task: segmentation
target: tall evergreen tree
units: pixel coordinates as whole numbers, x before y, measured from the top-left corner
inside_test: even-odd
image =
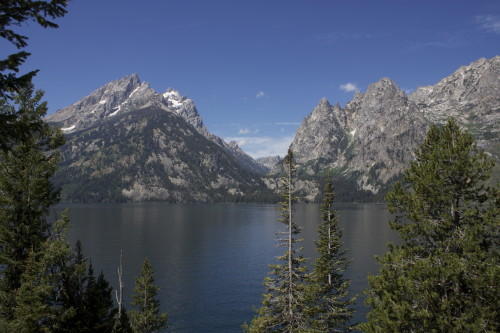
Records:
[[[87,282],[83,296],[81,314],[80,320],[81,324],[81,328],[78,332],[112,332],[115,322],[115,318],[117,310],[114,306],[112,294],[112,288],[109,283],[101,272],[96,280],[92,265],[90,264],[88,269],[88,273],[86,278]]]
[[[39,91],[33,96],[33,87],[28,87],[20,94],[14,97],[14,105],[10,105],[4,100],[0,102],[3,111],[7,113],[16,113],[16,123],[27,131],[22,139],[11,145],[9,150],[0,150],[0,293],[10,294],[21,286],[21,275],[25,272],[27,260],[31,252],[38,253],[49,236],[51,225],[47,220],[49,208],[58,202],[59,191],[54,188],[50,181],[55,171],[58,158],[58,153],[55,149],[63,144],[64,140],[61,130],[52,128],[42,120],[47,110],[46,102],[41,102],[43,93]],[[11,317],[13,306],[9,302],[13,299],[8,297],[0,299],[0,316]]]
[[[416,159],[404,173],[404,183],[397,183],[386,198],[389,210],[397,216],[390,226],[399,232],[403,241],[401,246],[391,245],[388,253],[379,260],[381,267],[379,275],[369,277],[370,288],[368,292],[367,304],[371,306],[368,321],[359,327],[368,332],[495,332],[500,326],[499,314],[500,258],[499,254],[500,200],[500,189],[485,187],[493,163],[492,159],[478,149],[470,133],[461,130],[455,120],[450,119],[445,126],[432,126],[425,140],[416,153]]]
[[[138,310],[130,310],[129,313],[131,325],[135,333],[150,333],[159,332],[168,327],[167,318],[167,313],[159,313],[159,307],[160,303],[156,297],[157,293],[160,288],[154,284],[154,274],[152,266],[148,259],[145,259],[139,276],[136,281],[132,296],[132,305],[138,307]]]
[[[342,249],[342,231],[339,227],[337,213],[333,207],[335,194],[331,176],[329,175],[325,185],[323,194],[324,198],[321,206],[322,222],[318,228],[319,239],[315,241],[318,257],[314,263],[314,268],[308,278],[307,293],[307,308],[303,311],[308,324],[308,329],[312,332],[344,332],[353,329],[348,323],[352,318],[354,311],[352,307],[357,298],[349,297],[350,279],[345,279],[343,275],[351,260],[347,258],[346,249]]]
[[[58,299],[62,289],[59,260],[71,254],[71,250],[66,241],[66,233],[69,220],[65,213],[62,218],[56,221],[54,229],[50,236],[41,245],[37,252],[31,250],[23,264],[24,269],[20,277],[20,286],[13,290],[0,290],[2,301],[1,305],[4,315],[0,317],[1,326],[5,331],[38,332],[45,331],[58,332],[66,319],[74,314],[74,309],[59,306]],[[13,307],[10,312],[3,308],[7,304]]]
[[[306,272],[305,260],[301,254],[301,248],[297,248],[296,243],[300,241],[297,237],[301,230],[293,219],[293,205],[296,199],[293,194],[294,166],[293,154],[290,149],[284,160],[285,170],[285,175],[281,178],[282,194],[283,199],[280,203],[281,216],[279,220],[287,229],[278,233],[279,245],[286,248],[285,254],[277,258],[278,263],[270,266],[270,275],[263,280],[267,291],[263,296],[262,306],[258,310],[257,314],[249,326],[243,326],[247,332],[299,332],[305,328],[305,319],[303,315],[304,303],[304,284]]]
[[[55,332],[69,332],[80,331],[79,320],[81,318],[84,294],[89,288],[85,284],[87,280],[85,274],[86,266],[80,244],[74,252],[67,240],[69,225],[69,218],[66,212],[56,223],[51,223],[47,218],[50,208],[58,202],[60,192],[49,182],[55,171],[58,158],[57,148],[65,142],[61,130],[50,127],[42,118],[47,110],[46,102],[40,102],[43,95],[40,91],[33,93],[33,87],[23,89],[21,94],[13,96],[13,105],[9,104],[5,99],[0,100],[2,112],[16,114],[16,124],[25,130],[23,137],[14,142],[5,150],[0,151],[0,328],[7,327],[6,331],[32,331],[49,330]],[[111,311],[112,301],[106,310]],[[30,306],[36,307],[30,311]],[[111,300],[110,289],[108,293]]]
[[[54,290],[55,294],[51,302],[59,312],[57,318],[52,325],[52,330],[56,332],[111,332],[115,321],[116,308],[114,306],[112,295],[112,289],[101,271],[97,279],[94,275],[94,271],[91,262],[88,266],[83,254],[81,243],[77,242],[75,250],[71,250],[65,238],[58,244],[53,242],[52,246],[56,254],[50,261],[51,271],[54,275]],[[60,250],[67,248],[65,256]]]
[[[41,101],[43,94],[40,90],[35,93],[31,80],[37,71],[18,76],[19,69],[30,54],[23,50],[0,61],[0,274],[0,331],[37,332],[41,331],[62,332],[81,331],[77,325],[82,306],[85,276],[85,264],[79,246],[75,255],[67,242],[67,230],[69,226],[69,218],[66,214],[53,225],[47,221],[48,210],[59,201],[59,191],[52,186],[50,179],[54,174],[58,160],[58,148],[65,142],[61,131],[51,127],[42,120],[47,110],[46,102]],[[27,37],[16,32],[11,28],[33,20],[44,28],[58,26],[50,20],[64,16],[68,0],[33,1],[29,0],[11,0],[0,2],[0,37],[6,39],[19,49],[27,46]],[[106,291],[105,283],[101,282],[102,290]]]
[[[21,276],[21,285],[14,295],[8,295],[15,299],[13,312],[14,314],[11,320],[4,318],[0,319],[0,331],[5,332],[40,332],[47,328],[49,323],[54,317],[54,312],[47,300],[52,290],[51,286],[45,279],[45,272],[43,264],[37,257],[41,253],[30,252],[26,264],[26,269]]]

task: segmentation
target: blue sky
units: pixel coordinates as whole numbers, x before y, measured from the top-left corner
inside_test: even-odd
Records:
[[[254,157],[267,155],[284,154],[300,123],[325,96],[332,104],[338,102],[342,105],[351,100],[356,90],[364,92],[369,85],[383,77],[389,77],[408,93],[420,86],[434,84],[460,67],[482,57],[491,58],[500,53],[500,0],[399,1],[271,0],[262,1],[216,0],[72,0],[65,17],[57,21],[60,29],[40,29],[33,23],[23,27],[23,32],[30,37],[27,50],[33,54],[22,70],[41,69],[35,80],[36,88],[45,90],[50,112],[69,105],[110,81],[134,73],[160,93],[171,87],[194,100],[209,130],[222,138],[237,140],[242,148]],[[11,53],[12,49],[2,40],[2,53]]]

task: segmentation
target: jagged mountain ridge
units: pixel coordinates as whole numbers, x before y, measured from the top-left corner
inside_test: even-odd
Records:
[[[235,142],[226,143],[225,141],[209,132],[204,124],[193,100],[181,95],[178,91],[170,88],[163,94],[158,93],[150,88],[149,84],[141,81],[136,73],[123,78],[110,82],[73,104],[47,116],[45,120],[62,128],[63,132],[70,133],[86,129],[116,115],[130,112],[151,106],[173,113],[181,117],[201,134],[211,141],[215,143],[234,157],[245,169],[261,174],[268,170],[256,162],[239,148]]]
[[[429,120],[435,123],[443,124],[449,116],[454,116],[466,128],[476,135],[479,146],[488,151],[493,152],[496,157],[500,156],[500,149],[498,139],[500,131],[500,55],[490,59],[481,58],[467,66],[462,66],[449,76],[432,86],[421,87],[408,96],[410,100],[416,103],[419,108]]]
[[[488,60],[483,58],[467,66],[463,66],[454,73],[433,86],[419,88],[412,95],[407,95],[390,79],[384,78],[368,87],[365,93],[357,92],[354,98],[343,108],[338,105],[332,106],[326,99],[322,99],[314,110],[302,122],[290,147],[294,153],[300,172],[307,176],[316,177],[324,175],[326,169],[332,170],[337,179],[350,180],[356,187],[355,191],[369,191],[375,194],[384,192],[408,165],[413,158],[414,151],[423,140],[430,125],[435,123],[442,124],[451,116],[456,117],[463,126],[469,129],[478,140],[479,145],[500,161],[499,137],[500,79],[500,56]]]

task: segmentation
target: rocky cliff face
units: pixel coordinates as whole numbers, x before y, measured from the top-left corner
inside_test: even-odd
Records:
[[[304,119],[291,145],[300,171],[305,175],[315,177],[324,175],[325,170],[332,170],[337,179],[342,179],[348,187],[354,185],[357,191],[368,191],[375,194],[382,192],[395,180],[414,158],[413,153],[423,140],[430,125],[434,123],[442,124],[450,117],[456,117],[462,125],[470,130],[478,140],[479,145],[500,160],[499,136],[500,128],[500,56],[489,60],[481,59],[460,69],[434,86],[420,88],[408,96],[390,79],[384,78],[368,87],[365,93],[356,93],[354,99],[343,108],[338,105],[333,106],[325,99]]]
[[[462,66],[451,75],[443,79],[435,85],[422,87],[409,95],[409,99],[414,102],[428,119],[433,122],[442,124],[451,116],[456,118],[460,124],[472,132],[478,140],[478,145],[484,149],[491,152],[500,160],[499,138],[500,134],[500,55],[490,59],[480,59],[467,66]]]
[[[355,177],[359,188],[376,193],[386,184],[401,172],[413,158],[413,152],[422,140],[428,124],[414,103],[409,100],[403,91],[387,78],[383,78],[379,82],[372,84],[364,94],[358,92],[354,99],[343,108],[338,105],[331,106],[325,98],[319,104],[302,123],[291,146],[298,164],[309,175],[315,175],[331,168],[335,174],[345,177]]]
[[[271,171],[278,163],[282,160],[280,156],[276,155],[277,156],[270,156],[258,158],[256,160],[257,164],[258,163],[262,166],[266,168],[267,172]]]
[[[310,115],[305,118],[297,131],[295,138],[291,145],[291,148],[295,155],[295,160],[301,164],[306,164],[313,159],[321,163],[318,168],[322,169],[325,166],[326,160],[330,160],[332,156],[341,156],[348,143],[348,133],[347,118],[345,110],[341,109],[339,105],[331,106],[326,99],[322,99],[319,104]],[[315,170],[309,170],[308,173],[313,174]]]
[[[387,78],[383,78],[378,82],[370,85],[364,94],[358,94],[353,101],[347,104],[345,108],[348,118],[350,141],[348,149],[350,153],[344,161],[348,169],[362,175],[358,182],[361,187],[376,193],[390,181],[399,175],[413,158],[413,153],[423,140],[428,127],[428,123],[413,102],[409,101],[404,92],[393,82]]]

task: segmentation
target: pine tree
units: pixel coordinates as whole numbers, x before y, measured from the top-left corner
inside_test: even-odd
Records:
[[[87,282],[83,296],[81,314],[81,328],[77,331],[82,332],[111,332],[115,323],[115,318],[117,310],[114,306],[112,295],[112,288],[104,277],[102,271],[96,279],[95,277],[92,265],[90,264],[88,269],[87,278],[86,277]]]
[[[159,313],[159,306],[160,304],[156,297],[157,293],[160,288],[154,284],[154,274],[152,266],[148,259],[145,259],[139,276],[136,281],[132,296],[132,300],[131,304],[139,308],[136,310],[130,310],[129,313],[131,325],[135,333],[148,333],[159,332],[168,327],[167,318],[166,313]]]
[[[381,267],[379,275],[369,277],[370,288],[368,292],[367,304],[371,306],[367,323],[360,325],[362,330],[370,332],[493,332],[498,330],[500,323],[498,312],[500,308],[499,294],[500,278],[499,234],[500,220],[500,192],[498,188],[487,188],[486,183],[494,161],[477,148],[473,138],[468,132],[461,130],[455,120],[451,119],[442,127],[432,125],[425,140],[416,153],[416,159],[404,173],[404,183],[397,183],[386,198],[390,211],[397,216],[390,226],[399,232],[403,241],[401,246],[391,245],[388,253],[379,260]]]
[[[279,221],[286,227],[286,231],[278,233],[279,246],[286,247],[285,254],[277,258],[278,263],[270,266],[269,276],[264,279],[264,284],[267,292],[263,295],[262,305],[258,310],[257,314],[249,326],[245,324],[244,329],[249,332],[300,332],[304,327],[305,319],[303,315],[304,303],[304,284],[306,272],[305,260],[301,254],[301,248],[296,248],[296,243],[301,240],[296,237],[301,231],[293,219],[293,205],[296,199],[293,194],[294,163],[292,151],[290,149],[284,160],[286,173],[281,180],[283,200],[280,204],[281,217]]]
[[[321,207],[322,221],[318,228],[319,239],[315,241],[318,257],[314,263],[314,268],[308,278],[307,294],[307,306],[304,313],[308,323],[309,332],[343,332],[353,329],[348,323],[352,318],[354,311],[352,306],[357,298],[349,298],[349,292],[350,280],[344,278],[343,274],[351,261],[346,256],[346,249],[342,249],[342,231],[339,227],[337,213],[333,208],[335,194],[331,176],[328,176],[323,193],[324,199]]]
[[[48,331],[55,332],[61,332],[62,324],[75,313],[73,308],[61,307],[58,298],[63,292],[63,286],[61,282],[60,258],[65,258],[71,255],[71,250],[66,241],[66,233],[69,220],[67,214],[63,214],[61,219],[55,222],[54,232],[43,242],[37,252],[31,250],[23,265],[24,269],[20,277],[19,287],[13,290],[1,290],[2,301],[9,297],[9,303],[2,302],[2,308],[6,303],[12,306],[11,312],[4,311],[8,316],[2,316],[2,328],[6,328],[5,331],[34,332]]]
[[[21,287],[16,291],[13,313],[13,320],[9,322],[5,322],[3,331],[8,332],[39,332],[47,328],[47,324],[55,316],[47,300],[52,289],[45,279],[44,268],[42,262],[35,257],[40,255],[30,251],[26,264],[26,269],[21,276]]]
[[[52,186],[50,179],[55,172],[58,158],[58,152],[54,150],[63,144],[64,139],[60,130],[52,128],[42,120],[47,110],[46,102],[41,102],[43,93],[39,91],[33,96],[33,88],[29,87],[20,94],[14,97],[14,105],[10,105],[3,100],[0,104],[6,113],[16,113],[16,125],[25,130],[23,138],[11,145],[9,150],[0,150],[0,293],[10,295],[21,286],[21,277],[26,269],[27,260],[31,252],[38,254],[44,243],[49,237],[51,225],[47,220],[49,209],[58,202],[59,192]],[[13,297],[0,298],[0,317],[11,318],[13,314]]]
[[[57,298],[52,303],[61,311],[68,315],[59,315],[57,322],[52,325],[52,329],[57,332],[111,332],[114,325],[117,310],[114,306],[112,295],[112,288],[101,272],[97,278],[94,275],[94,270],[91,263],[87,267],[87,263],[84,258],[81,243],[78,241],[75,249],[71,255],[65,258],[60,258],[58,269],[54,270],[57,274],[55,276],[57,289]],[[65,247],[61,243],[58,248]]]
[[[114,320],[114,326],[112,332],[113,333],[135,333],[131,325],[129,316],[125,307],[122,307],[122,311],[120,314],[116,313]]]
[[[71,332],[80,331],[79,320],[81,318],[86,277],[86,264],[79,242],[74,252],[68,242],[69,217],[66,211],[55,223],[50,223],[47,218],[49,211],[59,200],[59,190],[55,189],[50,180],[56,170],[58,159],[57,148],[63,144],[64,138],[60,130],[50,126],[42,120],[47,110],[46,102],[41,102],[43,93],[39,91],[33,94],[32,86],[13,96],[13,105],[0,98],[0,105],[3,114],[15,114],[16,127],[24,129],[23,136],[10,143],[8,149],[0,150],[0,329],[6,331],[32,331]],[[102,283],[103,291],[110,293]]]

